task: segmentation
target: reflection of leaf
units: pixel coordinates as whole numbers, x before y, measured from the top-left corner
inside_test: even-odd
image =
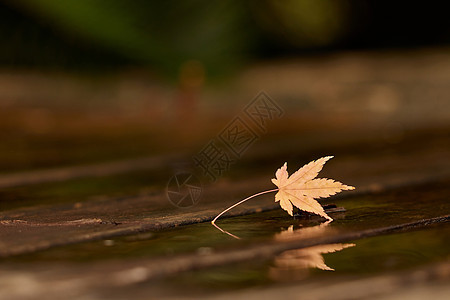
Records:
[[[275,258],[274,263],[278,268],[287,269],[296,269],[317,268],[323,270],[335,271],[326,265],[322,254],[327,253],[331,253],[339,251],[346,248],[355,246],[355,244],[340,244],[330,244],[314,246],[306,248],[293,250],[289,250],[284,252]]]
[[[337,193],[343,190],[351,190],[355,187],[345,185],[339,182],[329,179],[322,178],[320,179],[314,179],[322,169],[324,164],[333,156],[327,156],[311,162],[301,168],[289,177],[287,170],[287,163],[277,170],[276,177],[272,181],[278,188],[278,192],[275,196],[275,201],[280,201],[280,206],[291,215],[293,215],[293,205],[305,211],[317,214],[329,220],[333,220],[325,212],[321,205],[314,199],[328,197]]]
[[[278,280],[293,279],[301,279],[308,275],[308,269],[313,268],[317,268],[323,270],[333,271],[334,270],[326,265],[322,254],[336,252],[346,248],[355,246],[355,244],[342,244],[327,244],[292,250],[285,251],[279,255],[274,260],[275,267],[271,268],[270,273],[271,276]],[[275,235],[274,238],[277,241],[283,241],[305,239],[314,239],[325,234],[330,234],[331,229],[329,225],[331,221],[326,222],[312,227],[305,227],[294,230],[293,225],[292,225],[287,229]]]
[[[319,224],[319,225],[308,227],[303,227],[299,229],[295,230],[293,229],[293,225],[290,225],[288,229],[276,234],[274,238],[278,241],[295,240],[307,238],[311,238],[316,237],[321,235],[329,228],[328,225],[329,225],[331,221],[327,221],[327,222]]]

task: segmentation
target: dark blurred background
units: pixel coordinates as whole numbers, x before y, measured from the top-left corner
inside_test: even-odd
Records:
[[[68,0],[64,1],[42,0],[0,0],[0,65],[6,67],[75,70],[97,70],[135,66],[145,66],[168,78],[176,77],[180,67],[186,60],[196,60],[202,63],[210,76],[221,76],[237,69],[247,62],[269,58],[313,54],[348,49],[399,48],[446,44],[450,43],[450,19],[444,3],[436,1],[428,2],[401,2],[370,0],[345,0],[335,1],[313,0],[284,0],[241,1],[235,0],[212,1],[204,0],[180,1],[173,0],[159,1],[92,0],[88,1]]]
[[[271,145],[282,144],[288,149],[295,139],[300,147],[311,149],[300,160],[311,160],[322,154],[338,153],[344,139],[361,147],[389,150],[406,136],[405,130],[420,130],[424,136],[449,126],[450,64],[450,18],[443,2],[405,2],[358,0],[327,1],[323,0],[247,0],[134,1],[116,0],[0,0],[0,173],[110,161],[166,153],[194,153],[212,138],[263,89],[286,111],[285,116],[270,126],[267,133],[255,148],[273,154]],[[280,164],[276,156],[273,168]]]

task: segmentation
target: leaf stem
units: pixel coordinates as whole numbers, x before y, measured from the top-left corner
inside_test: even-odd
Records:
[[[221,231],[230,235],[236,238],[238,238],[237,237],[231,234],[230,234],[223,230],[215,224],[216,220],[221,216],[228,211],[241,204],[255,197],[265,194],[278,191],[279,190],[278,188],[276,189],[268,190],[254,194],[234,204],[223,211],[214,218],[210,223]]]

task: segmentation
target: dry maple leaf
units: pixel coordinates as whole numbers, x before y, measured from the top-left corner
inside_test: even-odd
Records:
[[[293,214],[293,205],[301,210],[317,214],[331,221],[334,220],[325,213],[324,209],[316,199],[328,197],[344,190],[353,190],[354,187],[345,185],[332,179],[320,178],[315,178],[322,169],[324,164],[334,156],[327,156],[311,162],[307,164],[294,173],[289,177],[287,170],[287,163],[277,170],[275,176],[277,177],[271,180],[278,188],[257,193],[246,198],[236,203],[223,211],[210,222],[221,231],[235,238],[240,238],[230,233],[223,230],[214,223],[222,215],[233,208],[255,197],[272,192],[278,192],[275,196],[275,201],[280,202],[280,206],[292,216]]]
[[[275,173],[276,178],[271,180],[278,188],[278,192],[275,196],[275,201],[280,202],[280,206],[292,216],[294,206],[304,211],[317,214],[329,220],[333,220],[326,213],[316,198],[325,198],[335,194],[343,190],[351,190],[355,187],[345,185],[339,182],[329,179],[322,178],[320,179],[315,178],[322,169],[324,164],[333,156],[327,156],[311,162],[301,168],[289,177],[287,170],[287,162]]]

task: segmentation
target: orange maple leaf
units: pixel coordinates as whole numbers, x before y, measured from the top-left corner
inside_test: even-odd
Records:
[[[287,170],[287,163],[277,170],[275,176],[277,177],[271,180],[278,188],[278,192],[275,196],[275,201],[280,202],[280,206],[291,215],[293,215],[293,205],[301,210],[317,214],[329,220],[334,220],[328,216],[316,198],[325,198],[345,190],[352,190],[355,188],[330,179],[320,178],[315,178],[322,169],[324,164],[333,156],[327,156],[311,162],[301,168],[289,177]]]
[[[332,179],[320,178],[315,178],[322,169],[324,164],[334,156],[327,156],[311,162],[307,164],[298,170],[289,177],[287,170],[287,163],[277,170],[275,176],[277,177],[271,180],[278,188],[264,191],[252,195],[238,202],[224,210],[214,218],[211,222],[217,229],[235,238],[240,238],[226,231],[225,231],[215,224],[216,220],[223,214],[237,206],[255,197],[272,192],[278,192],[275,196],[275,201],[280,202],[280,206],[292,216],[293,214],[293,205],[301,210],[317,214],[333,222],[333,219],[325,213],[324,209],[316,199],[328,197],[344,190],[353,190],[354,187],[345,185]]]

